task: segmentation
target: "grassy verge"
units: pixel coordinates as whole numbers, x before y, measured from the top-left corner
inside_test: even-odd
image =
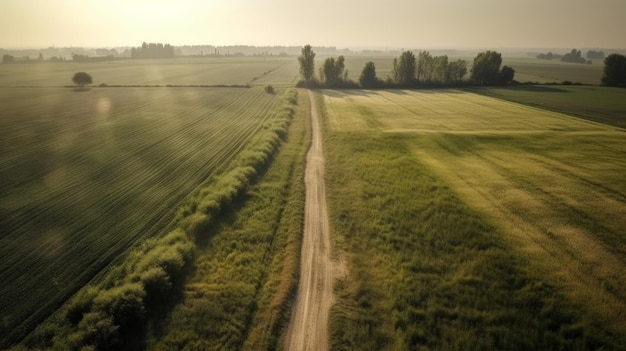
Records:
[[[224,173],[208,182],[206,186],[198,190],[177,213],[177,228],[161,238],[147,241],[130,253],[122,263],[115,267],[96,284],[85,287],[47,322],[23,342],[27,348],[80,349],[135,349],[144,347],[145,335],[159,334],[163,324],[158,322],[168,314],[173,302],[181,298],[181,290],[192,271],[199,268],[200,263],[194,265],[196,253],[199,261],[208,242],[207,237],[216,221],[223,216],[222,211],[238,201],[242,201],[242,196],[249,188],[251,181],[264,172],[281,142],[287,135],[288,127],[293,115],[297,97],[295,89],[285,93],[285,106],[264,123],[262,129],[230,164]]]
[[[565,297],[558,282],[548,283],[529,271],[528,262],[520,256],[487,217],[469,207],[415,152],[416,134],[384,132],[374,126],[344,130],[332,127],[333,119],[344,116],[325,116],[325,133],[327,182],[334,244],[346,257],[349,275],[338,283],[336,289],[337,301],[331,312],[331,349],[336,350],[479,350],[488,349],[511,350],[546,349],[622,349],[622,337],[613,334],[586,319],[580,308]]]
[[[197,349],[208,350],[240,349],[247,350],[278,349],[280,333],[288,320],[288,307],[296,286],[298,270],[300,239],[302,226],[304,190],[303,177],[306,150],[308,146],[308,104],[305,94],[299,94],[298,104],[295,108],[295,116],[287,135],[287,140],[264,174],[246,189],[241,198],[232,205],[233,211],[226,213],[203,234],[198,246],[197,257],[194,265],[195,271],[185,285],[182,298],[149,342],[148,348],[159,350]]]

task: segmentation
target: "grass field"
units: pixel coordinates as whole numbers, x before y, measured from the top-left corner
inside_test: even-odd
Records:
[[[542,86],[534,85],[532,86],[496,87],[482,88],[476,88],[472,91],[482,94],[541,108],[564,112],[587,119],[624,128],[626,128],[626,101],[623,97],[625,93],[623,89],[597,86],[592,87],[586,86]]]
[[[160,235],[170,228],[176,209],[184,198],[221,171],[247,144],[273,112],[278,100],[260,88],[246,89],[154,89],[142,88],[96,89],[78,92],[62,88],[0,88],[0,147],[2,151],[0,162],[1,257],[0,278],[0,312],[3,316],[1,340],[12,340],[25,334],[98,273],[121,256],[137,241]]]
[[[337,285],[339,300],[332,312],[333,349],[500,349],[623,349],[626,320],[625,270],[626,184],[623,178],[626,169],[624,133],[621,129],[535,108],[456,90],[432,91],[324,91],[321,98],[326,108],[329,193],[335,244],[347,258],[351,275]]]
[[[295,83],[297,70],[297,61],[293,58],[283,58],[230,57],[226,58],[184,58],[164,60],[125,60],[85,63],[65,62],[57,63],[43,62],[43,63],[0,65],[0,87],[25,86],[54,86],[73,85],[71,78],[75,72],[84,71],[92,75],[94,85],[106,84],[111,85],[223,85],[263,85],[267,84],[282,85]]]

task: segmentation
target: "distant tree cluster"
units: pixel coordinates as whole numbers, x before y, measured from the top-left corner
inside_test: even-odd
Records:
[[[604,59],[605,65],[602,80],[602,84],[612,86],[626,87],[626,56],[618,54],[611,54]]]
[[[141,47],[131,48],[131,57],[135,58],[146,59],[154,59],[171,58],[175,57],[175,51],[174,47],[168,44],[156,43],[148,43],[150,44],[144,42]]]
[[[562,62],[579,63],[583,64],[587,63],[591,63],[591,61],[587,61],[586,59],[582,57],[582,54],[580,50],[572,49],[573,50],[569,53],[565,54],[561,59]]]
[[[564,55],[556,54],[551,53],[553,52],[550,52],[546,53],[541,53],[536,56],[537,59],[549,60],[558,59],[560,60],[563,56]]]
[[[598,60],[602,60],[605,58],[605,54],[603,51],[599,51],[589,50],[586,54],[586,59],[590,60],[594,60],[594,59]]]
[[[591,60],[597,59],[601,60],[604,59],[605,55],[603,51],[599,51],[589,50],[583,59],[581,50],[572,49],[572,51],[563,55],[550,52],[546,53],[539,53],[536,57],[537,59],[550,60],[560,60],[563,62],[580,63],[582,64],[587,63],[589,64],[593,62]]]

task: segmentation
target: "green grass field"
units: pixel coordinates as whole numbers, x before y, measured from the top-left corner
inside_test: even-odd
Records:
[[[351,275],[337,285],[338,301],[332,312],[333,349],[507,349],[623,349],[626,308],[624,269],[626,254],[625,238],[626,184],[624,180],[626,143],[621,129],[577,118],[457,90],[430,91],[322,91],[322,101],[325,106],[330,203],[336,248],[347,258]]]
[[[0,203],[2,214],[0,289],[3,339],[23,335],[136,242],[160,235],[171,227],[178,204],[198,187],[220,173],[257,133],[272,113],[278,100],[261,89],[200,89],[184,88],[170,89],[126,88],[96,89],[78,92],[62,88],[1,88],[0,141],[3,152],[0,162]]]

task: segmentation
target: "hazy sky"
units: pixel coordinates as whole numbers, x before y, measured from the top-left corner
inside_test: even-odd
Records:
[[[151,0],[0,0],[0,48],[64,46],[87,46],[91,47],[136,46],[144,42],[161,42],[175,45],[194,44],[229,45],[303,45],[307,43],[317,46],[397,48],[463,48],[467,47],[490,48],[521,47],[572,48],[596,47],[611,48],[626,48],[626,0]]]

